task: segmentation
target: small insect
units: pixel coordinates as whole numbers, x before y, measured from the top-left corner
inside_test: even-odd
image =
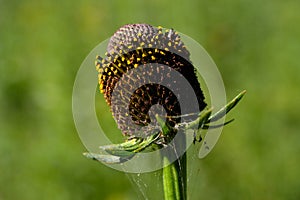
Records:
[[[198,130],[223,126],[231,121],[218,125],[209,125],[214,122],[223,117],[240,101],[245,92],[240,93],[239,95],[215,114],[211,115],[211,109],[205,111],[206,105],[205,98],[196,74],[196,70],[193,65],[190,59],[190,53],[185,46],[178,33],[172,29],[168,29],[164,30],[160,27],[156,27],[146,24],[128,24],[116,31],[109,42],[105,59],[99,56],[96,57],[96,68],[99,74],[99,88],[105,99],[119,128],[127,139],[124,143],[104,146],[100,148],[111,155],[103,155],[91,153],[85,153],[86,156],[103,162],[112,163],[117,163],[124,162],[133,157],[137,153],[149,148],[161,148],[167,145],[176,135],[179,130],[195,129],[194,142],[202,140],[201,134],[197,140]],[[196,97],[196,101],[192,103],[183,111],[180,101],[183,96],[186,89],[181,79],[172,79],[172,71],[178,72],[181,78],[187,81],[191,86]],[[171,85],[176,85],[176,87],[171,87]]]

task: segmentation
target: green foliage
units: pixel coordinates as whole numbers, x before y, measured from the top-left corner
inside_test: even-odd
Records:
[[[223,78],[230,98],[243,89],[247,89],[247,96],[232,115],[237,120],[224,128],[224,133],[212,153],[203,160],[194,160],[199,170],[199,181],[191,186],[195,189],[189,195],[196,199],[276,199],[300,199],[300,163],[299,106],[300,64],[298,56],[300,49],[300,25],[299,3],[295,0],[262,2],[262,1],[175,1],[120,1],[49,1],[20,0],[1,2],[0,11],[0,154],[0,199],[132,199],[137,197],[129,181],[124,174],[87,159],[81,155],[85,150],[77,134],[73,123],[71,107],[72,89],[76,73],[82,61],[92,48],[111,35],[116,29],[125,24],[143,22],[175,29],[192,37],[205,47],[218,66]],[[110,115],[105,115],[113,126]],[[106,107],[104,101],[98,107]]]

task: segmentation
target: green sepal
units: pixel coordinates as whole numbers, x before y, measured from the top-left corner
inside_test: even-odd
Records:
[[[127,161],[131,159],[131,158],[135,155],[133,154],[129,156],[119,157],[121,156],[107,155],[93,153],[89,153],[87,152],[82,154],[84,155],[84,156],[90,159],[96,160],[102,162],[109,164],[119,164]]]
[[[246,91],[245,89],[244,91],[243,91],[236,96],[236,97],[223,107],[217,112],[208,119],[207,123],[209,122],[213,122],[218,120],[222,118],[237,105],[244,95],[245,95]]]

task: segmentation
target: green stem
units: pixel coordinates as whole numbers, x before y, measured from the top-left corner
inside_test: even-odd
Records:
[[[181,158],[170,164],[169,160],[166,155],[163,157],[163,161],[167,166],[163,168],[163,187],[165,200],[182,200],[186,199],[186,154],[184,154]]]
[[[174,140],[169,143],[169,146],[173,146],[172,147],[162,154],[163,163],[165,167],[162,169],[163,175],[163,180],[164,200],[185,200],[186,198],[187,172],[186,171],[186,153],[179,157],[177,153],[183,150],[185,151],[186,143],[186,137],[184,133],[177,132],[177,136],[176,141]],[[165,123],[163,119],[156,115],[156,119],[162,128],[162,134],[168,138],[173,134],[174,134],[174,130],[166,123]],[[178,158],[171,164],[170,158],[174,158]]]

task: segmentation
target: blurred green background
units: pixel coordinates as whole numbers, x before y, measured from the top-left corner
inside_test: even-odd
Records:
[[[143,22],[175,29],[192,37],[205,47],[218,66],[222,74],[229,99],[245,88],[248,92],[246,97],[230,115],[237,119],[234,123],[225,127],[221,138],[212,153],[203,160],[196,160],[201,176],[196,186],[198,199],[300,199],[300,139],[299,126],[300,44],[300,5],[298,0],[272,1],[264,2],[256,0],[208,1],[164,1],[160,0],[146,1],[131,0],[79,1],[22,0],[18,1],[0,1],[0,183],[0,199],[7,200],[21,199],[25,200],[38,199],[102,199],[106,200],[121,199],[137,199],[137,194],[125,174],[84,158],[82,154],[85,150],[74,127],[71,108],[73,83],[79,66],[88,53],[99,43],[113,34],[116,29],[125,24]]]

